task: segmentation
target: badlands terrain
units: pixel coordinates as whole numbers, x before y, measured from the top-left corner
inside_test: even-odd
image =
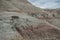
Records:
[[[34,6],[26,0],[0,0],[0,40],[60,40],[60,9],[51,9],[53,10],[49,9],[44,9],[38,8]]]

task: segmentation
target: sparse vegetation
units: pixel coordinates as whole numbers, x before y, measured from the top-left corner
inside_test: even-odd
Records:
[[[60,26],[60,16],[59,12],[60,14],[60,10],[56,9],[58,10],[54,9],[53,10],[45,9],[38,8],[32,5],[26,0],[0,0],[0,40],[60,40],[60,28],[59,30]]]

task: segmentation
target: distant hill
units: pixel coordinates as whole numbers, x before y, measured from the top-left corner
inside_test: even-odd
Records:
[[[0,9],[5,11],[8,10],[15,10],[16,11],[17,10],[25,12],[40,12],[41,10],[41,9],[36,7],[31,4],[26,0],[0,0]]]

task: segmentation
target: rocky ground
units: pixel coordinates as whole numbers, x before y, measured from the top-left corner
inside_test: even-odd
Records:
[[[60,40],[60,10],[57,9],[51,10],[46,9],[44,10],[36,7],[31,4],[26,0],[0,0],[0,40]]]

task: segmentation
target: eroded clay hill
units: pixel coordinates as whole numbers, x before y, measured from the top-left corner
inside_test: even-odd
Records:
[[[49,9],[49,11],[41,9],[38,8],[29,3],[27,0],[0,0],[0,40],[60,40],[60,13],[59,15],[60,11],[58,14],[58,10],[55,11],[55,10],[51,12]]]
[[[26,0],[0,0],[0,10],[9,11],[14,11],[27,12],[40,12],[40,9],[32,5]]]

